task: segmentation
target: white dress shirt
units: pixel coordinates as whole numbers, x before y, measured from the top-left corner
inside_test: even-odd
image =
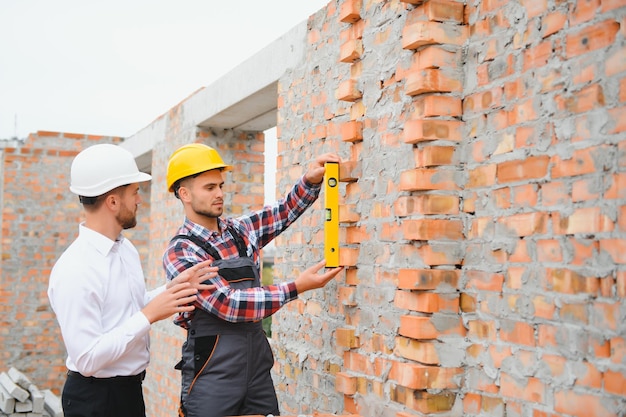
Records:
[[[68,355],[66,362],[67,368],[87,376],[102,378],[117,376],[129,376],[138,374],[145,370],[149,361],[149,338],[150,322],[140,310],[156,295],[164,290],[165,285],[150,292],[146,291],[144,277],[138,252],[132,243],[121,236],[115,241],[80,224],[78,237],[65,251],[54,265],[50,276],[48,296],[59,323]]]

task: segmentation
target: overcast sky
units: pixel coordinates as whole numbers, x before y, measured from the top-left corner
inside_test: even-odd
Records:
[[[0,0],[0,138],[25,137],[32,132],[42,130],[127,137],[137,132],[201,87],[208,85],[325,6],[329,0],[105,0]]]

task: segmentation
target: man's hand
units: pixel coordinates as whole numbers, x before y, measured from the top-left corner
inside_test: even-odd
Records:
[[[177,313],[192,311],[195,307],[191,304],[197,300],[197,289],[193,288],[192,284],[188,282],[183,282],[174,284],[155,297],[141,310],[151,324],[157,321],[165,319]]]
[[[323,154],[317,157],[314,162],[311,163],[308,170],[305,175],[305,177],[310,183],[314,184],[318,184],[322,182],[324,178],[325,170],[325,162],[336,162],[340,164],[341,160],[338,155],[330,153],[326,153],[328,154]]]
[[[317,264],[307,269],[303,272],[300,275],[295,281],[295,283],[298,294],[302,293],[306,291],[323,287],[339,273],[345,268],[343,266],[331,269],[319,275],[318,271],[325,266],[326,261],[322,261]]]
[[[211,290],[215,289],[215,285],[204,284],[204,282],[217,276],[218,268],[211,266],[212,260],[208,260],[199,263],[187,269],[181,273],[172,280],[167,283],[167,288],[168,288],[179,283],[188,282],[190,283],[192,287],[199,291],[204,290]]]

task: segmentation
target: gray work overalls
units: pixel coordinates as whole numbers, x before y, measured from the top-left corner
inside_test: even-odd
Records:
[[[181,403],[179,415],[186,417],[218,417],[240,415],[279,415],[278,403],[270,372],[273,366],[274,358],[261,321],[253,322],[228,322],[218,318],[200,309],[196,309],[187,334],[187,338],[182,349],[182,361],[175,367],[182,370],[182,380]],[[183,238],[191,240],[208,253],[214,260],[212,265],[219,267],[219,275],[227,281],[233,289],[244,289],[261,286],[259,272],[252,258],[248,256],[245,241],[230,225],[228,229],[236,242],[240,257],[229,259],[222,259],[212,245],[192,235],[179,235],[174,238]]]

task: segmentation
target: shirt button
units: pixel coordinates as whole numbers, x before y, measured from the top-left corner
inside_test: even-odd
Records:
[[[201,355],[195,355],[195,360],[198,361],[201,359],[200,356]]]
[[[191,330],[190,333],[191,335],[195,335],[196,331],[195,333],[195,330]]]

